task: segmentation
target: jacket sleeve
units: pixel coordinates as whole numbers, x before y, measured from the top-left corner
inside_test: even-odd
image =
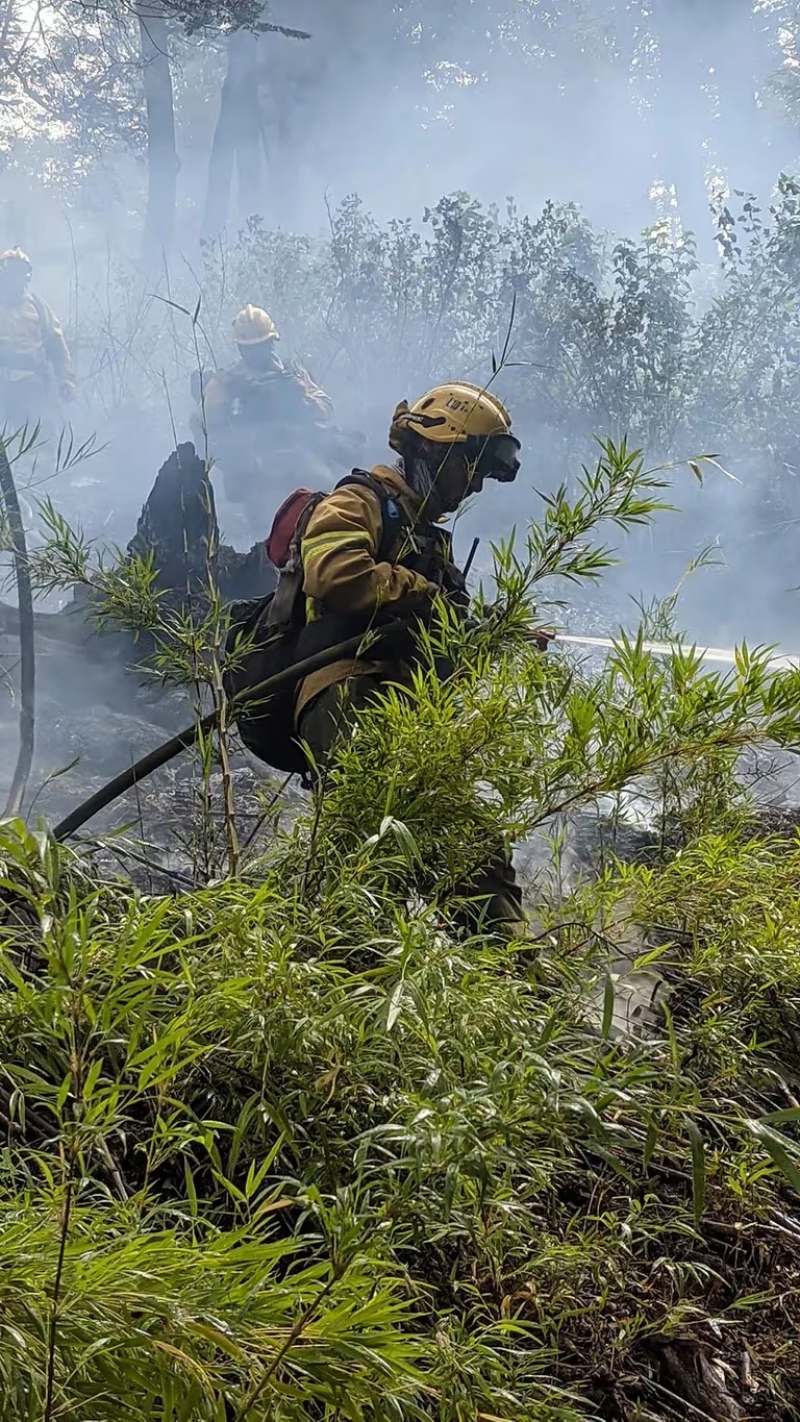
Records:
[[[321,387],[316,384],[302,365],[294,364],[292,371],[295,383],[305,405],[316,417],[329,421],[333,415],[333,403],[330,398]]]
[[[74,373],[70,352],[66,342],[61,324],[49,306],[38,298],[37,302],[40,316],[42,340],[47,355],[57,379],[74,385]]]
[[[352,485],[334,491],[320,503],[311,516],[301,547],[305,594],[314,600],[324,602],[330,610],[340,612],[370,611],[398,601],[412,594],[433,596],[439,591],[438,587],[410,569],[376,561],[382,530],[382,517],[379,499],[369,489]]]
[[[214,428],[218,429],[226,424],[230,411],[230,397],[227,383],[219,373],[211,373],[203,384],[201,399],[198,403],[198,412],[200,425],[205,420],[206,427],[210,430]]]

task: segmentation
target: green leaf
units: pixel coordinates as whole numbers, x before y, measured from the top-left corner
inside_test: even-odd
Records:
[[[779,1124],[796,1122],[800,1122],[800,1107],[789,1107],[766,1113],[760,1120],[760,1124],[773,1126]]]
[[[751,1122],[753,1133],[765,1147],[774,1163],[780,1170],[798,1195],[800,1195],[800,1168],[792,1157],[790,1143],[781,1135],[760,1122]]]
[[[643,1162],[645,1169],[648,1169],[653,1158],[660,1134],[660,1128],[658,1122],[652,1117],[648,1124],[644,1146],[643,1155]]]
[[[188,1157],[184,1154],[183,1160],[187,1199],[189,1204],[191,1216],[196,1221],[198,1217],[198,1199],[193,1174]]]
[[[692,1164],[692,1177],[693,1203],[695,1223],[699,1224],[705,1207],[706,1191],[706,1166],[705,1147],[702,1135],[695,1121],[690,1116],[684,1116],[685,1127],[690,1140]]]
[[[603,1040],[608,1040],[613,1022],[616,995],[614,979],[610,974],[606,974],[604,988],[603,1011],[601,1033]]]
[[[403,1006],[405,995],[405,983],[401,978],[395,985],[389,997],[387,1005],[386,1022],[386,1031],[391,1032],[399,1016]]]
[[[91,1064],[85,1080],[83,1091],[84,1099],[88,1102],[91,1098],[95,1087],[100,1077],[103,1068],[103,1064],[102,1060],[98,1058]]]

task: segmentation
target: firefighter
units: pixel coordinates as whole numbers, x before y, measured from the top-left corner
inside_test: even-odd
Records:
[[[465,382],[454,382],[432,390],[410,406],[404,401],[395,409],[388,442],[399,458],[395,466],[376,466],[364,483],[349,483],[329,494],[312,512],[300,543],[307,623],[298,641],[297,661],[366,630],[374,619],[415,601],[423,612],[439,594],[465,607],[468,601],[463,577],[453,563],[451,537],[437,522],[456,511],[468,495],[479,493],[486,478],[511,483],[518,473],[520,443],[512,433],[509,413],[492,393]],[[339,661],[308,677],[299,688],[295,709],[297,734],[310,750],[314,766],[321,769],[337,740],[386,681],[404,683],[413,653],[408,642],[385,661]],[[521,895],[506,847],[496,846],[484,868],[463,893],[481,908],[484,922],[515,937],[527,934]],[[394,519],[397,532],[388,550],[386,532]]]
[[[192,418],[192,432],[196,449],[206,452],[223,470],[225,495],[231,503],[243,505],[251,519],[263,521],[293,486],[308,481],[315,487],[331,487],[332,481],[327,462],[346,463],[353,451],[353,441],[342,435],[332,423],[333,403],[297,362],[285,365],[276,352],[280,334],[268,312],[249,304],[233,320],[233,335],[240,359],[231,367],[194,382],[193,391],[198,408]]]
[[[55,390],[62,401],[71,401],[75,394],[75,382],[71,358],[60,323],[46,303],[28,290],[33,267],[29,258],[20,248],[0,252],[0,422],[17,427],[40,420],[48,414]]]

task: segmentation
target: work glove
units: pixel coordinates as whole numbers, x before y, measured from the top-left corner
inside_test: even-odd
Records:
[[[435,600],[440,591],[436,584],[419,577],[418,582],[398,601],[384,606],[380,611],[381,619],[390,621],[398,617],[410,616],[419,623],[428,626],[433,615]]]
[[[555,637],[555,631],[550,629],[530,627],[528,635],[538,651],[545,653]],[[480,620],[481,625],[491,624],[492,621],[501,616],[504,610],[503,604],[499,602],[491,604],[484,604]]]

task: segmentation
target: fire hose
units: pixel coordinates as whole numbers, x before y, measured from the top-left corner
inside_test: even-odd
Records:
[[[218,714],[214,711],[199,719],[119,774],[57,824],[52,833],[58,842],[67,839],[97,814],[151,774],[194,745],[215,726]],[[231,700],[230,706],[233,716],[246,704],[262,700],[283,687],[295,683],[336,661],[356,655],[363,646],[364,635],[360,634],[287,668]],[[559,634],[545,629],[535,629],[531,636],[542,651],[553,641],[590,648],[613,649],[614,639]],[[704,659],[735,665],[735,655],[731,649],[697,648]],[[800,669],[800,655],[771,657],[769,665],[776,670]],[[415,613],[394,620],[389,627],[374,630],[376,639],[381,640],[414,619]],[[676,648],[668,643],[648,642],[643,644],[643,650],[653,655],[670,655]]]
[[[53,836],[58,842],[68,838],[98,813],[158,769],[195,744],[217,724],[216,709],[195,722],[123,771],[80,805],[54,827]],[[229,708],[234,717],[245,705],[256,701],[260,702],[283,687],[297,682],[336,661],[354,656],[363,648],[365,636],[361,633],[289,667],[231,699]],[[380,641],[414,619],[417,614],[409,613],[395,619],[388,627],[374,629],[374,640]]]
[[[606,650],[611,650],[617,644],[614,639],[601,637],[582,636],[551,633],[547,637],[560,643]],[[735,650],[697,646],[693,648],[703,660],[734,666],[736,662]],[[796,670],[800,668],[800,654],[780,654],[772,656],[768,659],[768,668],[773,671]],[[668,656],[674,654],[678,643],[644,642],[641,647],[646,653],[656,656]]]
[[[216,725],[217,712],[213,711],[189,726],[123,771],[58,823],[52,831],[57,842],[67,839],[92,818],[151,774],[194,745]],[[336,661],[356,655],[365,643],[362,633],[289,667],[231,700],[230,709],[234,716],[246,704],[261,701],[284,686],[299,682],[315,672]],[[415,619],[418,613],[410,612],[394,619],[389,626],[374,629],[374,637],[378,642]],[[471,566],[479,541],[475,538],[465,570]]]

